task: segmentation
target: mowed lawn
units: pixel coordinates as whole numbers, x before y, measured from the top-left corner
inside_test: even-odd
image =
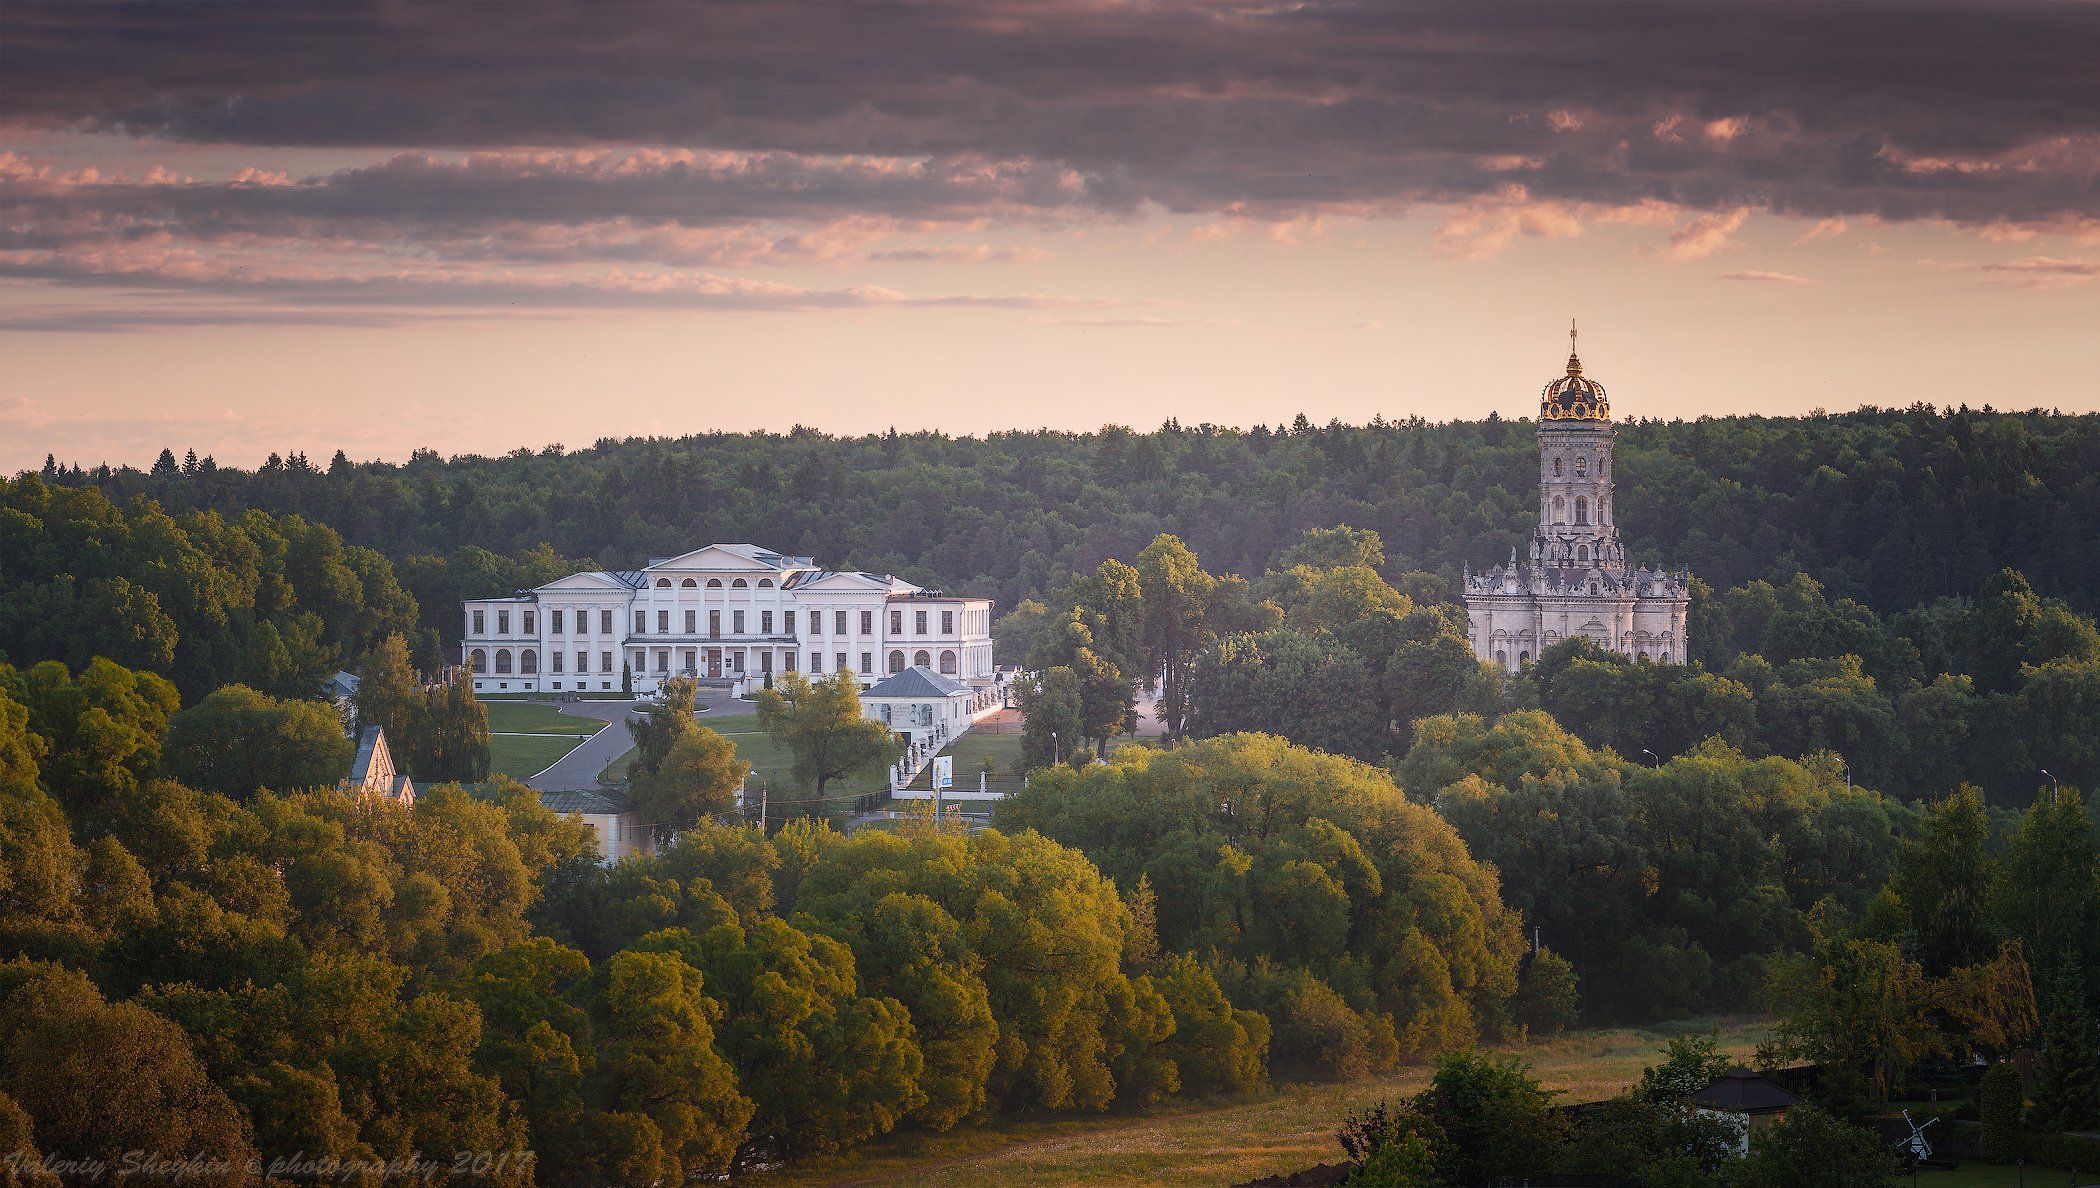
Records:
[[[563,714],[553,705],[521,702],[490,702],[483,705],[489,717],[491,772],[522,780],[542,772],[606,724],[599,720]]]
[[[776,1173],[749,1177],[755,1185],[907,1185],[937,1181],[947,1188],[983,1185],[1226,1185],[1342,1159],[1334,1133],[1347,1112],[1415,1093],[1426,1083],[1430,1069],[1415,1066],[1392,1076],[1342,1084],[1286,1085],[1255,1099],[1171,1106],[1153,1114],[1009,1119],[939,1135],[901,1134],[831,1158],[811,1160]],[[1528,1060],[1547,1087],[1564,1091],[1562,1101],[1596,1100],[1612,1096],[1634,1081],[1671,1035],[1719,1029],[1724,1048],[1748,1061],[1770,1024],[1738,1018],[1573,1033],[1551,1041],[1497,1050]],[[1962,1188],[1971,1182],[1947,1178],[1944,1188]]]

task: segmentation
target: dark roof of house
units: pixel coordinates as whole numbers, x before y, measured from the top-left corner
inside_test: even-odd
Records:
[[[354,756],[349,775],[351,782],[362,785],[369,776],[376,749],[383,736],[383,728],[376,725],[365,727],[362,733]]]
[[[967,690],[967,686],[923,666],[913,666],[883,679],[863,692],[861,698],[946,698]]]
[[[1740,1113],[1760,1113],[1784,1109],[1801,1103],[1801,1098],[1774,1084],[1747,1067],[1738,1067],[1706,1087],[1693,1093],[1688,1100],[1694,1105],[1713,1110]]]
[[[541,791],[538,795],[543,806],[556,813],[616,814],[631,811],[626,801],[614,794],[587,790],[564,791]]]

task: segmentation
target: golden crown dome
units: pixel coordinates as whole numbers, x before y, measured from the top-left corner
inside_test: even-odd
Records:
[[[1580,420],[1607,421],[1611,418],[1605,387],[1583,375],[1583,367],[1576,349],[1576,328],[1571,320],[1571,350],[1564,375],[1548,383],[1542,391],[1540,420],[1561,421]]]

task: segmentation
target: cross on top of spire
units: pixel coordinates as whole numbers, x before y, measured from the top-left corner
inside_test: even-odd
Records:
[[[1572,375],[1580,375],[1582,371],[1582,366],[1577,349],[1577,329],[1575,319],[1571,318],[1569,335],[1571,347],[1567,365],[1567,374]]]

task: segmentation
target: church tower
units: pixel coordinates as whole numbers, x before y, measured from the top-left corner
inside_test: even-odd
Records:
[[[1537,435],[1540,453],[1539,520],[1531,551],[1532,561],[1553,574],[1570,577],[1593,568],[1620,574],[1625,570],[1624,547],[1620,544],[1613,508],[1612,455],[1614,432],[1606,390],[1599,382],[1585,377],[1577,346],[1574,323],[1570,327],[1571,348],[1564,375],[1547,384],[1542,392]]]
[[[1638,660],[1680,664],[1685,660],[1689,573],[1629,566],[1616,519],[1614,500],[1614,427],[1605,387],[1585,374],[1572,322],[1566,372],[1546,384],[1541,394],[1537,436],[1539,451],[1539,510],[1528,558],[1520,560],[1513,549],[1508,564],[1465,575],[1464,588],[1476,656],[1513,672],[1538,657],[1543,649],[1576,635]]]

